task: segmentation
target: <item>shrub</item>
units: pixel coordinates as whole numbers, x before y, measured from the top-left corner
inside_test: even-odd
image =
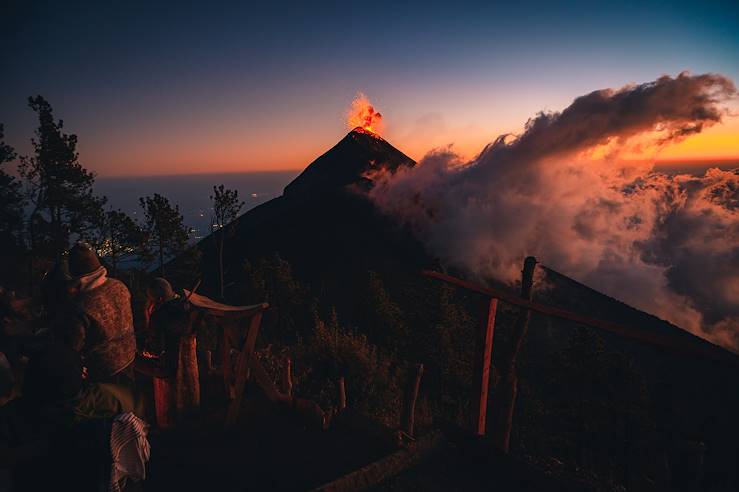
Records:
[[[295,389],[301,396],[315,399],[323,408],[338,404],[338,379],[343,375],[345,379],[348,405],[374,419],[391,426],[397,426],[401,395],[398,370],[389,354],[369,342],[366,336],[338,326],[335,315],[328,322],[318,319],[315,324],[313,335],[303,343],[295,345],[292,349],[295,371],[294,381]]]

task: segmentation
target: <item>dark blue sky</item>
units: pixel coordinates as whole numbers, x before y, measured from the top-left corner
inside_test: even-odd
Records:
[[[719,72],[739,81],[739,2],[651,2],[573,3],[564,8],[551,2],[485,3],[398,2],[268,3],[114,2],[9,2],[2,6],[0,118],[10,143],[25,152],[35,123],[25,100],[28,95],[41,94],[48,98],[71,132],[79,134],[82,164],[104,175],[299,168],[343,135],[343,112],[357,90],[365,92],[386,116],[388,138],[416,158],[435,145],[454,142],[463,152],[472,152],[501,132],[515,131],[537,110],[562,108],[577,95],[600,88],[651,80],[665,73],[673,75],[683,70]]]

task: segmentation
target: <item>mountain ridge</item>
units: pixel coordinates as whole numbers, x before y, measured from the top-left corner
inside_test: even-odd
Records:
[[[356,127],[330,149],[316,159],[286,187],[284,193],[240,215],[233,238],[229,238],[225,260],[226,265],[238,265],[248,258],[257,258],[279,253],[307,278],[324,288],[328,285],[349,306],[355,293],[346,288],[369,270],[393,274],[399,270],[410,277],[431,265],[438,269],[439,263],[408,229],[380,211],[362,191],[372,186],[372,182],[364,176],[370,171],[384,169],[394,172],[402,166],[415,166],[416,162],[376,134]],[[580,308],[596,311],[589,314],[607,318],[609,313],[621,321],[635,323],[649,330],[674,332],[679,337],[692,339],[696,343],[726,349],[656,316],[611,297],[550,268],[546,268],[547,276],[558,284],[562,292],[555,297],[561,306],[576,309],[570,302],[580,298]],[[198,244],[206,257],[212,253],[213,243],[207,236]],[[227,272],[233,283],[236,270],[232,267]],[[212,272],[206,286],[215,279]]]

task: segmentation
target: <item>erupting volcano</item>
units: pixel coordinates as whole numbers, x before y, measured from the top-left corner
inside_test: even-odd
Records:
[[[364,93],[358,91],[347,113],[347,126],[351,129],[368,132],[372,134],[380,135],[383,125],[382,114],[376,111],[374,107]]]
[[[353,129],[331,149],[311,163],[302,173],[285,188],[285,195],[294,196],[299,194],[332,192],[348,185],[368,186],[370,181],[367,177],[381,171],[389,171],[391,175],[401,167],[413,167],[415,162],[381,137],[378,132],[383,117],[374,108],[364,94],[358,93],[347,114],[347,125]]]

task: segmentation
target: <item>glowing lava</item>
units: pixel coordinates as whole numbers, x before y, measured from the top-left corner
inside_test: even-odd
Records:
[[[358,127],[366,131],[379,135],[382,128],[382,115],[377,112],[367,97],[362,92],[358,92],[353,101],[347,113],[347,124],[349,128],[354,129]]]

